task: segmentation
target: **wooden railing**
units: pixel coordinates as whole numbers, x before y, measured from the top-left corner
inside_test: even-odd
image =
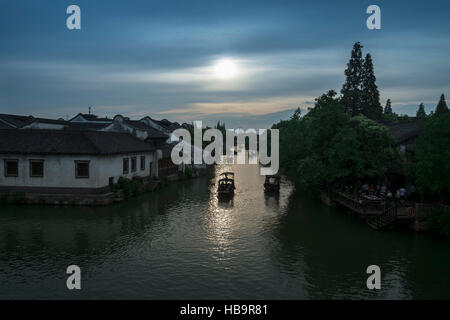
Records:
[[[371,226],[377,229],[385,228],[395,224],[396,222],[409,220],[426,221],[432,211],[441,210],[445,212],[450,212],[450,206],[437,203],[413,203],[397,202],[394,204],[384,201],[374,201],[366,199],[343,192],[339,191],[335,191],[331,193],[331,200],[343,206],[352,212],[364,217]]]
[[[383,214],[375,217],[367,218],[367,222],[372,228],[377,229],[384,229],[394,225],[397,221],[397,209],[398,209],[396,205],[395,205],[386,209]]]
[[[382,215],[386,210],[386,205],[384,201],[373,201],[361,198],[356,197],[346,193],[338,191],[332,193],[332,200],[342,205],[348,209],[354,212],[364,216],[378,215]]]

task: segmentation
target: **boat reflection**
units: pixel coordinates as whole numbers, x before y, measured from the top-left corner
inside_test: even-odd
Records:
[[[219,197],[218,200],[218,206],[219,208],[227,210],[228,209],[232,209],[234,206],[234,199],[232,198]]]
[[[280,193],[269,193],[265,192],[264,195],[264,202],[267,207],[275,208],[275,209],[279,208],[280,204]]]

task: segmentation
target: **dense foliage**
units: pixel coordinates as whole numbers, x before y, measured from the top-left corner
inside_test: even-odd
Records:
[[[362,50],[363,46],[358,42],[356,42],[353,47],[351,54],[351,57],[347,65],[347,69],[345,71],[346,80],[343,86],[341,91],[342,97],[342,102],[350,116],[353,116],[361,113],[362,107],[362,95],[361,84],[362,80],[363,68],[364,61],[362,57]]]
[[[442,94],[439,101],[435,111],[435,114],[440,115],[448,112],[448,108],[446,102],[444,94]]]
[[[361,83],[362,97],[362,108],[361,113],[367,117],[371,119],[379,119],[383,113],[383,109],[380,103],[380,100],[378,88],[376,84],[376,78],[374,72],[374,68],[372,58],[370,54],[367,54],[363,66]]]
[[[123,191],[125,198],[129,198],[143,193],[144,192],[144,188],[141,181],[136,179],[129,179],[124,177],[120,177],[117,183],[114,187],[114,191],[119,191],[119,190]]]
[[[388,99],[385,106],[384,110],[384,114],[386,115],[393,114],[393,112],[391,104],[391,100],[389,99]]]
[[[352,53],[345,72],[346,80],[341,91],[342,96],[341,101],[350,116],[355,116],[362,114],[371,119],[379,119],[383,113],[383,109],[380,103],[379,92],[376,84],[376,80],[372,58],[370,54],[366,55],[365,59],[362,58],[362,50],[363,46],[358,42],[356,42],[353,47]]]
[[[419,106],[419,107],[416,113],[416,117],[421,120],[426,118],[427,116],[425,110],[424,104],[422,102]]]
[[[316,105],[303,118],[293,117],[289,120],[280,122],[272,127],[280,130],[280,163],[283,168],[300,183],[309,186],[330,185],[350,180],[357,180],[367,177],[373,177],[384,175],[397,154],[394,146],[394,142],[386,127],[362,115],[350,117],[345,107],[333,90],[316,99]]]
[[[446,212],[442,210],[438,210],[438,211],[433,212],[430,214],[428,222],[430,230],[435,232],[440,235],[448,237],[450,237],[450,212]]]
[[[446,112],[442,114],[435,114],[427,119],[423,131],[417,141],[414,159],[414,176],[418,190],[423,193],[438,194],[450,192],[450,112]]]
[[[379,94],[374,73],[372,58],[369,53],[363,60],[361,44],[357,41],[354,45],[345,73],[346,79],[341,91],[341,96],[337,97],[335,91],[330,91],[317,99],[314,107],[302,118],[299,108],[289,120],[280,122],[272,127],[280,130],[280,167],[297,181],[307,186],[330,186],[335,184],[356,182],[368,178],[384,176],[393,163],[401,163],[394,141],[385,124],[396,122],[406,122],[419,120],[426,125],[418,140],[413,161],[407,163],[419,193],[426,194],[448,195],[450,190],[450,114],[443,93],[435,110],[427,116],[423,102],[418,108],[416,118],[405,115],[397,115],[392,109],[391,100],[388,98],[384,111],[379,102]]]

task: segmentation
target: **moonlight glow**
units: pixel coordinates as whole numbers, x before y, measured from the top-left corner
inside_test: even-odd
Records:
[[[232,60],[226,59],[222,59],[224,60],[220,60],[215,64],[214,68],[214,72],[215,76],[221,79],[229,79],[235,77],[237,73],[237,69],[236,62],[235,64]]]

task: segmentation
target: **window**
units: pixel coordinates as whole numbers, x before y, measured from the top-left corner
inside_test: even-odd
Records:
[[[141,170],[145,170],[145,156],[141,156],[140,161],[140,166]]]
[[[44,161],[42,160],[30,160],[30,177],[43,177],[44,175]]]
[[[134,158],[131,158],[131,171],[134,172],[136,171],[136,157],[132,157]]]
[[[123,173],[126,174],[129,172],[129,160],[128,158],[124,158],[123,161]]]
[[[8,160],[4,160],[5,177],[18,177],[18,160],[14,159],[15,160],[12,159]]]
[[[75,161],[76,175],[76,178],[89,178],[89,161]]]

